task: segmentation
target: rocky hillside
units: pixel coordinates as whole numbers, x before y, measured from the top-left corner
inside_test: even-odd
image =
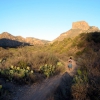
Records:
[[[4,32],[1,34],[0,35],[0,46],[5,47],[14,47],[18,46],[31,45],[43,45],[48,43],[52,43],[56,41],[61,41],[65,38],[72,38],[79,35],[79,34],[84,33],[96,32],[100,32],[99,28],[94,26],[89,26],[89,24],[87,22],[83,21],[79,21],[77,22],[73,22],[72,24],[72,28],[69,30],[63,33],[58,37],[52,41],[51,42],[46,40],[41,40],[36,38],[30,37],[24,38],[20,36],[14,36],[8,33],[9,32]]]
[[[24,38],[20,36],[14,36],[8,33],[8,32],[4,32],[0,34],[0,46],[3,47],[16,47],[20,46],[33,45],[43,45],[49,42],[50,41],[42,40],[30,37]]]
[[[37,44],[42,45],[46,44],[43,42],[43,40],[38,39],[30,37],[26,37],[25,41],[28,43],[30,43],[30,45],[36,45]]]
[[[79,34],[84,33],[95,32],[99,32],[100,31],[98,27],[93,26],[89,26],[87,22],[83,21],[79,21],[77,22],[73,22],[72,24],[72,28],[66,32],[63,33],[58,37],[54,40],[51,42],[57,41],[61,41],[65,38],[72,38],[79,35]]]

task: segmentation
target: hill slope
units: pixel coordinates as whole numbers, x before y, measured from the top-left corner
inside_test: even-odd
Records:
[[[15,47],[19,46],[32,45],[43,45],[48,43],[50,41],[44,40],[42,40],[31,37],[24,38],[20,36],[14,36],[10,34],[7,32],[2,32],[4,33],[0,34],[0,46],[3,47]]]
[[[51,42],[51,43],[55,41],[61,41],[65,38],[72,38],[79,35],[79,34],[84,33],[95,32],[99,32],[100,31],[98,27],[93,26],[89,26],[87,22],[83,21],[79,21],[77,22],[73,22],[72,24],[72,28],[66,32],[63,33],[58,37]]]

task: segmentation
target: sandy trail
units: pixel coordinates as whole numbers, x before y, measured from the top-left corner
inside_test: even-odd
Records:
[[[70,85],[71,87],[72,78],[75,73],[76,65],[75,61],[73,61],[73,67],[71,71],[69,71],[67,67],[67,63],[65,64],[66,70],[64,74],[63,75],[59,75],[51,78],[49,79],[44,80],[43,82],[39,84],[35,84],[27,87],[27,85],[24,89],[23,87],[19,89],[18,89],[17,93],[13,99],[14,100],[48,100],[48,98],[52,97],[54,95],[55,91],[59,91],[57,90],[60,86],[61,89],[64,88],[64,87],[66,84],[69,90]]]

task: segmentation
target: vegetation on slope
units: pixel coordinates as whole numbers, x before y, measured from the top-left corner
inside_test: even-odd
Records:
[[[6,79],[6,81],[13,81],[20,84],[28,84],[36,82],[46,78],[49,77],[56,75],[64,71],[65,69],[63,62],[67,61],[69,56],[73,56],[77,61],[79,68],[77,71],[77,73],[73,79],[72,92],[72,98],[76,100],[99,100],[100,96],[100,79],[99,81],[100,75],[100,67],[99,69],[100,63],[99,64],[100,56],[99,58],[100,50],[99,51],[100,44],[100,33],[98,32],[95,32],[91,33],[84,33],[74,38],[67,38],[62,41],[55,41],[54,43],[47,45],[43,46],[45,47],[39,46],[32,46],[17,48],[16,49],[12,48],[6,49],[0,48],[0,77],[2,77]]]
[[[58,52],[62,55],[64,54],[68,57],[69,55],[74,57],[76,61],[77,65],[79,67],[76,74],[73,78],[73,82],[71,88],[71,95],[70,99],[73,100],[99,100],[100,98],[100,66],[100,48],[100,32],[94,32],[90,33],[83,33],[76,37],[72,39],[64,39],[63,41],[59,42],[57,41],[50,45],[51,46],[51,50],[55,51],[53,52]],[[57,100],[60,100],[62,98],[62,100],[67,100],[64,98],[67,98],[67,94],[64,94],[69,90],[66,90],[66,86],[61,93],[58,93]],[[58,51],[55,50],[57,49]],[[59,52],[62,51],[64,52]],[[64,93],[62,92],[65,91]],[[72,52],[73,51],[75,52]],[[61,96],[62,94],[62,97]]]
[[[13,80],[21,84],[26,83],[36,82],[38,79],[38,81],[47,77],[49,77],[57,74],[61,72],[64,68],[61,67],[63,67],[63,63],[60,62],[60,61],[55,55],[48,52],[43,53],[45,52],[43,52],[38,50],[39,51],[28,50],[31,49],[26,47],[24,48],[11,49],[5,50],[7,49],[1,49],[0,56],[1,54],[0,59],[0,77],[3,77],[7,79],[8,80],[13,81]]]
[[[78,45],[78,46],[80,49],[83,48],[77,56],[79,69],[77,70],[77,74],[75,76],[73,80],[72,91],[72,96],[74,99],[75,100],[99,100],[100,98],[100,60],[99,62],[100,58],[100,33],[98,32],[94,32],[92,33],[84,34],[80,37],[83,37],[82,42],[81,40],[79,44]]]

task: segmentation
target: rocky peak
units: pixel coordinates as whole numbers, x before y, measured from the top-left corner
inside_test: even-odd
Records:
[[[72,25],[72,29],[79,29],[84,30],[88,30],[90,26],[89,26],[87,22],[83,21],[79,21],[77,22],[73,22]]]
[[[3,36],[11,36],[11,34],[7,32],[4,32],[0,34]]]
[[[61,41],[65,38],[72,38],[79,35],[79,34],[84,33],[96,32],[100,32],[99,28],[94,26],[89,26],[87,22],[83,21],[76,21],[78,22],[73,22],[72,24],[72,28],[69,30],[61,34],[61,35],[51,42],[52,43],[55,41]]]
[[[15,37],[9,33],[8,32],[4,32],[0,34],[0,39],[3,38],[7,38],[13,40],[11,39],[15,40]]]

